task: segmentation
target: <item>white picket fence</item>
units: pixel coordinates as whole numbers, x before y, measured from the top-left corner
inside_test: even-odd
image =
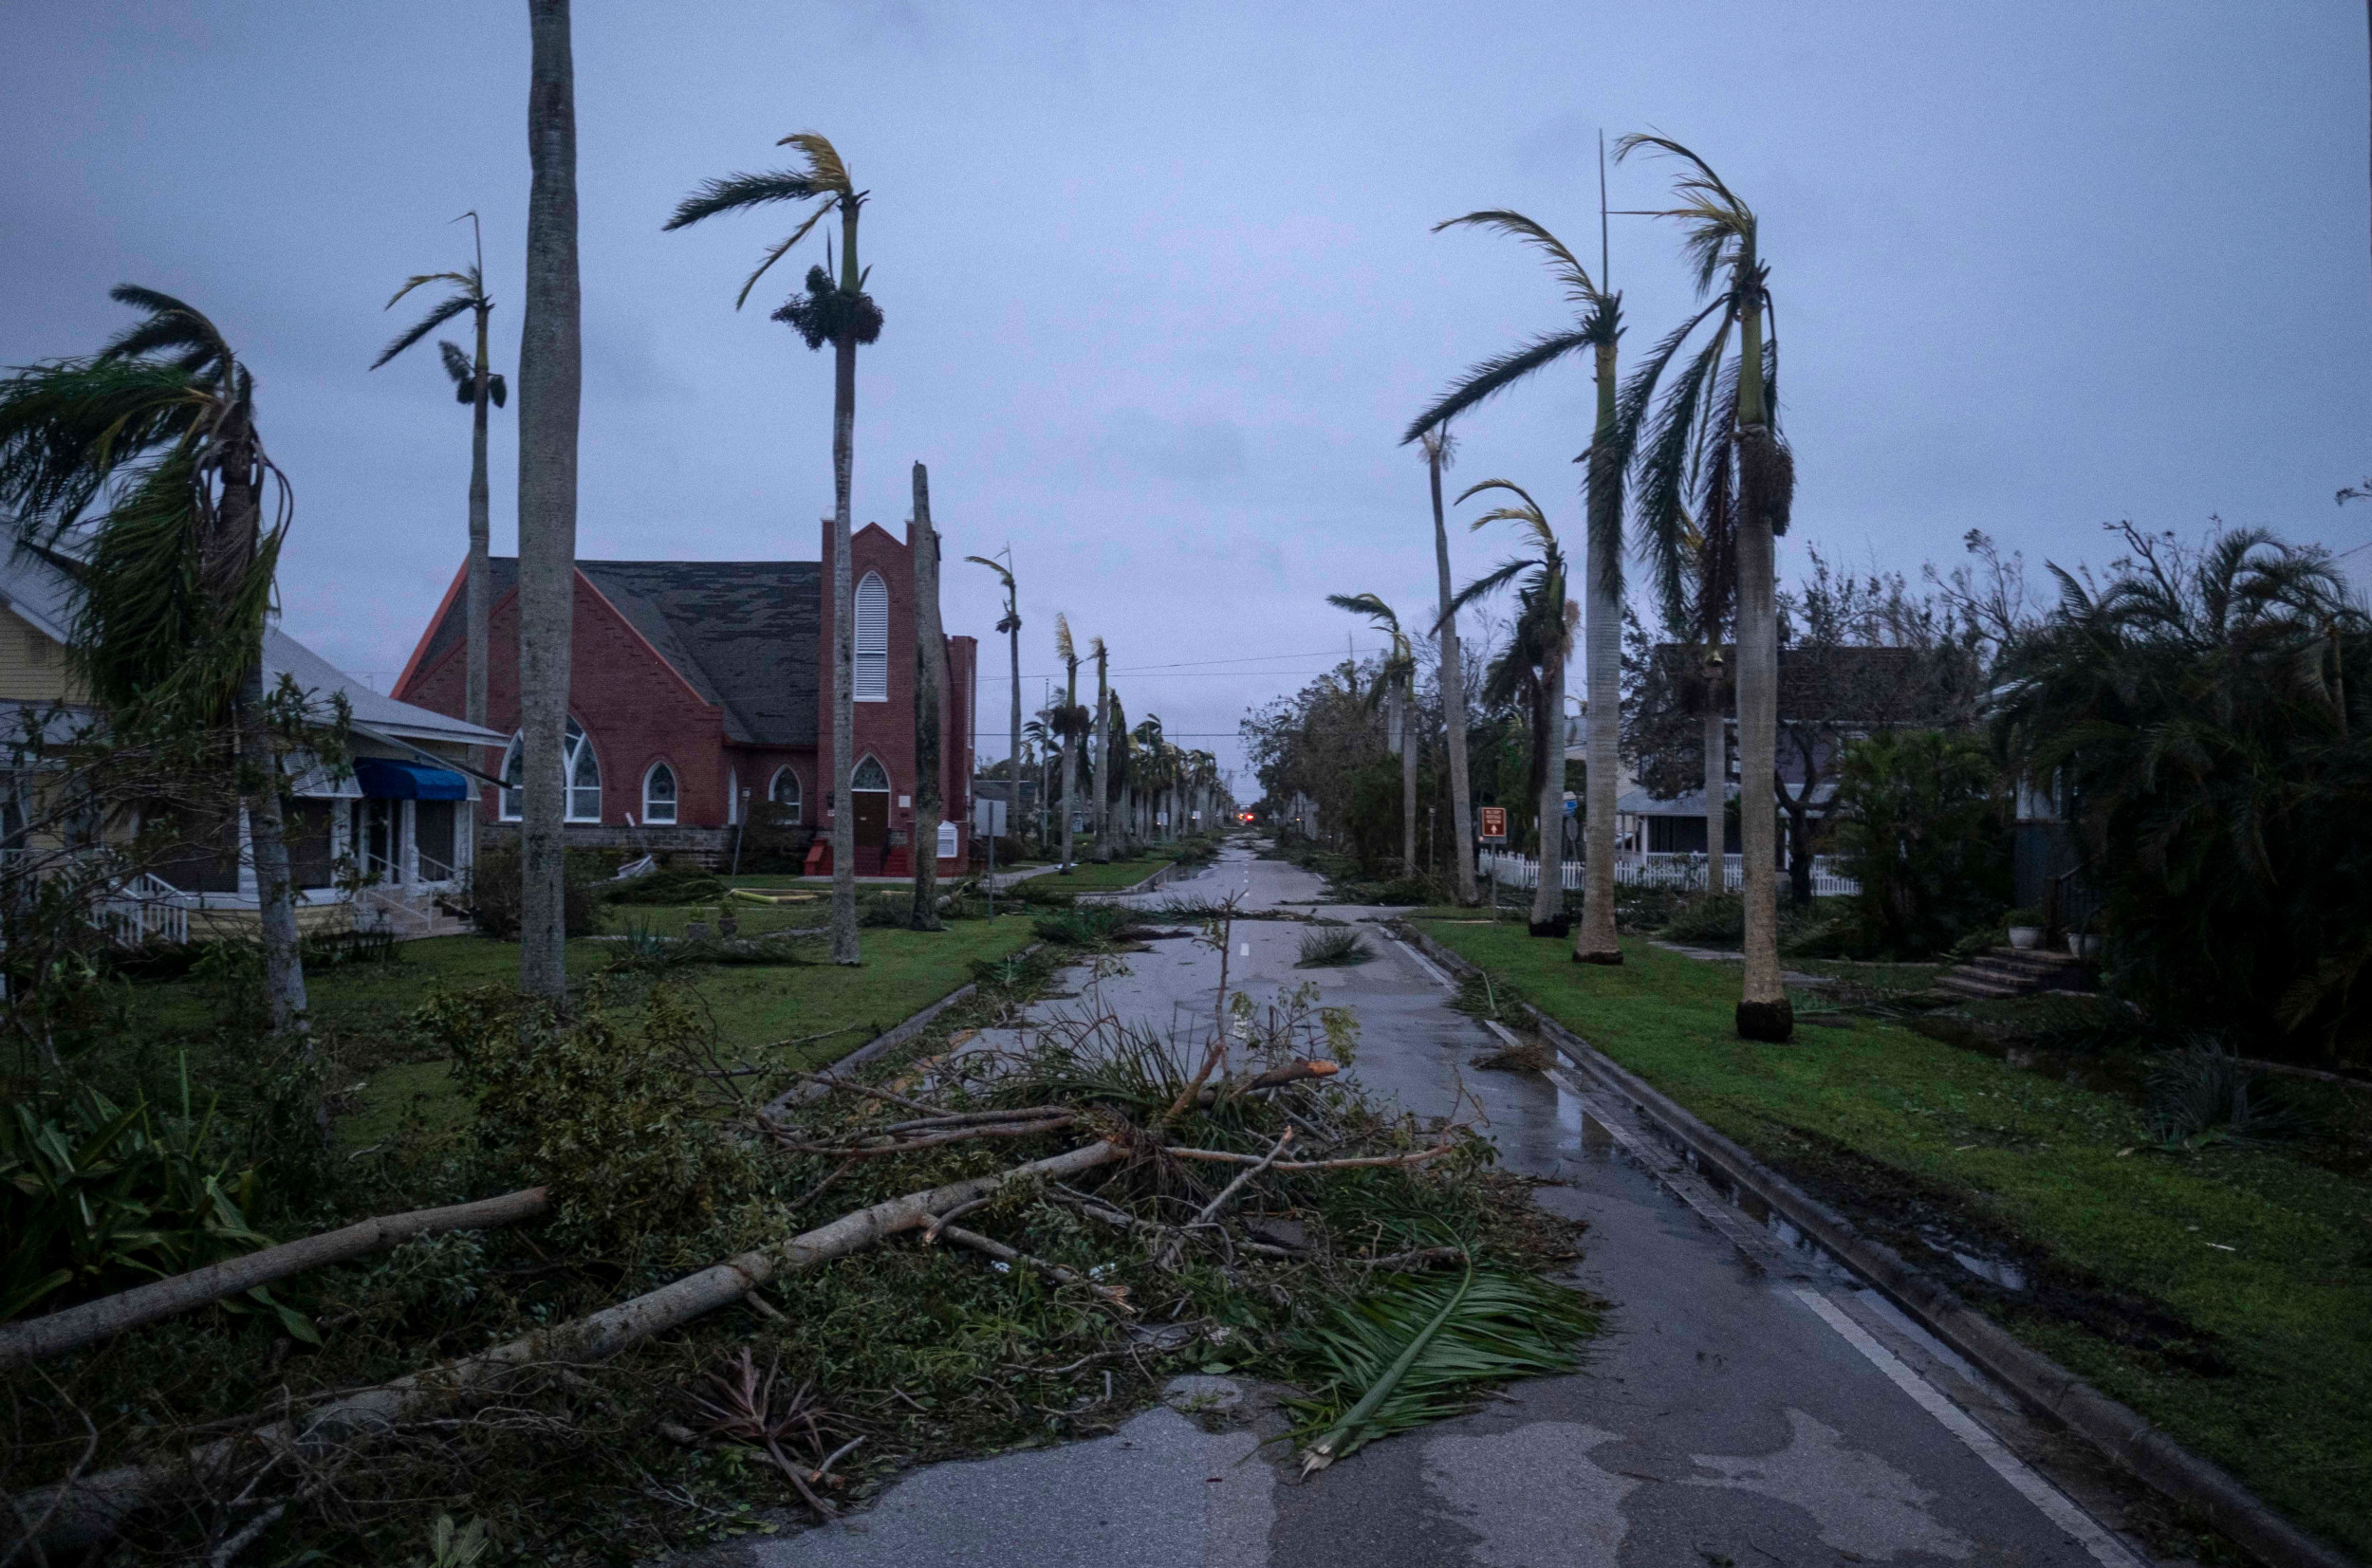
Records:
[[[1707,884],[1706,858],[1703,854],[1634,853],[1619,856],[1615,878],[1621,884],[1701,889]],[[1536,858],[1485,850],[1477,858],[1477,876],[1486,880],[1495,877],[1502,886],[1529,889],[1537,887],[1539,872]],[[1813,892],[1815,896],[1848,896],[1860,894],[1859,882],[1835,873],[1828,857],[1813,858]],[[1742,856],[1725,855],[1722,888],[1730,892],[1741,892],[1745,883]],[[1585,868],[1581,860],[1561,861],[1561,885],[1566,893],[1582,891]]]

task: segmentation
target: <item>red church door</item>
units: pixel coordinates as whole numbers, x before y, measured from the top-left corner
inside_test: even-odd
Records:
[[[856,850],[856,873],[861,876],[881,876],[888,852],[890,829],[890,792],[888,775],[877,759],[867,755],[855,770],[851,787]]]

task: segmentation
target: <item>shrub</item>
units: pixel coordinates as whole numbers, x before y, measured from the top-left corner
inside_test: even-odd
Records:
[[[1742,895],[1724,893],[1699,895],[1689,899],[1677,908],[1658,933],[1667,940],[1702,943],[1742,943],[1744,936],[1745,915]]]
[[[468,896],[480,933],[504,941],[517,940],[522,925],[523,858],[515,843],[481,847],[470,873]],[[571,938],[594,934],[600,927],[598,900],[593,885],[572,866],[564,880],[564,922],[565,934]]]
[[[1373,960],[1377,954],[1365,943],[1362,933],[1352,927],[1312,930],[1300,937],[1297,968],[1341,967],[1363,964]]]
[[[753,803],[741,834],[737,864],[740,871],[751,874],[799,874],[805,871],[805,859],[819,831],[815,827],[792,822],[790,809],[771,802]]]
[[[1106,947],[1131,922],[1133,913],[1113,904],[1076,905],[1038,918],[1033,925],[1034,933],[1045,940],[1074,947],[1095,949]]]
[[[1844,874],[1859,881],[1861,892],[1850,900],[1852,923],[1838,930],[1842,948],[1862,957],[1924,958],[1949,948],[1967,929],[1990,923],[2011,891],[2006,817],[1995,765],[1985,744],[1972,736],[1915,730],[1882,732],[1851,744],[1841,762],[1836,829]]]
[[[479,1137],[518,1159],[531,1178],[548,1185],[559,1223],[600,1244],[638,1238],[661,1227],[700,1221],[747,1197],[760,1185],[759,1157],[699,1110],[713,1100],[708,1088],[710,1028],[695,997],[662,978],[651,985],[639,1027],[629,1027],[610,1015],[597,990],[569,1020],[504,985],[438,996],[419,1011],[416,1021],[452,1052],[456,1084],[476,1097]]]
[[[204,1116],[153,1117],[145,1102],[125,1109],[87,1087],[65,1096],[19,1099],[0,1115],[0,1320],[14,1318],[38,1303],[48,1310],[195,1268],[269,1245],[247,1221],[257,1197],[258,1172],[251,1167],[233,1175],[226,1162],[210,1162],[201,1154],[214,1123],[211,1106]],[[257,1290],[250,1299],[281,1314],[291,1335],[319,1342],[305,1320]]]

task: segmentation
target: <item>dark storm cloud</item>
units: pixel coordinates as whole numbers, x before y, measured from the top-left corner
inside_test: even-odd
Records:
[[[1350,627],[1322,596],[1371,588],[1407,609],[1429,600],[1433,572],[1422,471],[1394,441],[1412,412],[1461,367],[1564,317],[1556,290],[1512,244],[1428,226],[1484,204],[1521,207],[1595,253],[1595,133],[1654,126],[1700,147],[1762,212],[1782,309],[1786,412],[1802,468],[1799,535],[1844,558],[1914,569],[1979,526],[2034,556],[2099,557],[2103,520],[2195,529],[2209,514],[2352,545],[2372,523],[2328,498],[2367,470],[2363,17],[2346,7],[1444,6],[638,6],[580,0],[577,20],[586,346],[581,540],[587,556],[811,556],[829,496],[829,364],[765,317],[806,268],[795,257],[736,314],[731,296],[787,214],[658,232],[672,201],[706,175],[766,164],[787,131],[824,129],[871,191],[865,254],[890,325],[860,373],[858,517],[902,519],[911,460],[932,464],[935,507],[959,554],[1015,548],[1033,673],[1049,670],[1053,611],[1111,640],[1131,710],[1203,735],[1322,665]],[[87,351],[120,320],[103,290],[127,278],[185,293],[221,319],[263,377],[268,435],[302,506],[284,581],[289,628],[350,669],[391,676],[461,556],[468,426],[427,355],[364,373],[398,322],[380,308],[401,277],[464,260],[463,209],[484,213],[503,368],[515,357],[524,161],[525,17],[519,5],[44,4],[0,9],[0,106],[12,156],[0,166],[0,362]],[[1589,391],[1577,364],[1466,419],[1460,478],[1515,478],[1573,532]],[[1669,233],[1619,218],[1612,247],[1637,355],[1688,301]],[[984,633],[996,617],[987,573],[949,572],[949,626]],[[1135,669],[1253,651],[1279,655],[1257,678]],[[496,537],[509,547],[510,424],[496,420]],[[1636,163],[1613,174],[1617,207],[1651,204],[1663,176]],[[1459,539],[1461,572],[1496,559],[1497,541]]]

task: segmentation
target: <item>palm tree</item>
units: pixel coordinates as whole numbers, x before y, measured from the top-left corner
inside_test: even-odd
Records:
[[[1452,605],[1454,598],[1441,475],[1454,460],[1455,441],[1445,422],[1425,433],[1418,441],[1427,465],[1434,520],[1438,586],[1439,618],[1436,628],[1438,664],[1451,785],[1456,896],[1462,906],[1474,906],[1480,900],[1475,873],[1470,774],[1467,757],[1467,719],[1462,654]]]
[[[1396,613],[1378,595],[1328,595],[1329,605],[1366,617],[1391,639],[1380,678],[1368,697],[1371,707],[1380,701],[1384,709],[1388,748],[1399,753],[1401,769],[1402,821],[1402,873],[1406,877],[1419,875],[1416,857],[1417,783],[1416,663],[1412,647]]]
[[[1056,717],[1054,728],[1062,742],[1063,786],[1061,811],[1061,874],[1068,875],[1074,863],[1074,835],[1079,779],[1078,743],[1084,717],[1077,704],[1078,670],[1083,660],[1076,651],[1066,616],[1058,613],[1056,619],[1056,643],[1058,657],[1066,666],[1067,686],[1065,704]]]
[[[1510,559],[1460,591],[1453,606],[1460,609],[1522,578],[1520,608],[1508,649],[1489,672],[1484,691],[1485,702],[1495,705],[1526,696],[1531,710],[1530,783],[1538,808],[1540,868],[1530,919],[1536,927],[1546,927],[1562,906],[1561,837],[1563,782],[1565,671],[1571,653],[1576,608],[1567,602],[1567,562],[1539,505],[1519,486],[1494,478],[1469,488],[1457,499],[1460,504],[1484,490],[1504,489],[1518,497],[1517,504],[1495,508],[1472,522],[1473,530],[1499,521],[1513,522],[1526,532],[1534,554]]]
[[[1639,442],[1640,512],[1650,553],[1667,581],[1680,572],[1687,554],[1686,499],[1694,489],[1709,524],[1699,532],[1710,539],[1723,522],[1734,536],[1741,835],[1746,926],[1744,982],[1735,1024],[1743,1039],[1783,1042],[1792,1034],[1792,1011],[1780,975],[1776,940],[1776,808],[1762,791],[1775,787],[1777,663],[1774,537],[1788,526],[1794,487],[1793,460],[1775,422],[1776,341],[1764,333],[1770,305],[1767,267],[1759,257],[1756,216],[1695,153],[1669,138],[1633,134],[1618,142],[1618,158],[1644,149],[1681,160],[1675,208],[1657,213],[1683,221],[1702,307],[1659,344],[1623,391],[1628,415],[1645,431]],[[1658,401],[1659,378],[1708,323],[1712,329]]]
[[[1133,738],[1138,758],[1137,772],[1148,815],[1158,815],[1159,796],[1164,784],[1171,748],[1165,738],[1161,719],[1156,714],[1149,713],[1134,729]],[[1145,836],[1151,841],[1159,841],[1159,823],[1149,820],[1144,825],[1152,830]]]
[[[1008,636],[1010,663],[1010,771],[1011,798],[1009,802],[1008,832],[1018,836],[1020,823],[1023,720],[1018,634],[1024,624],[1017,609],[1017,587],[1010,566],[982,556],[967,556],[967,561],[986,567],[998,575],[1005,594],[1005,613],[995,628]]]
[[[946,656],[939,600],[940,544],[932,525],[926,467],[918,461],[913,465],[913,561],[915,573],[916,618],[915,753],[916,776],[913,842],[913,896],[908,928],[918,932],[943,930],[937,910],[936,860],[942,799],[941,776],[943,765],[940,702]]]
[[[144,314],[93,357],[28,367],[0,384],[0,505],[13,516],[19,545],[55,550],[81,562],[70,642],[78,671],[120,734],[154,722],[184,735],[231,724],[256,881],[271,1030],[303,1032],[306,1001],[281,798],[281,772],[266,722],[262,655],[278,554],[290,520],[290,493],[257,432],[254,379],[213,322],[179,299],[125,284],[110,297]],[[276,486],[276,515],[267,526],[264,502]]]
[[[1585,674],[1589,715],[1584,825],[1584,895],[1582,924],[1574,934],[1573,957],[1579,962],[1621,964],[1615,916],[1615,858],[1623,547],[1623,476],[1628,467],[1630,425],[1620,418],[1617,352],[1621,331],[1620,295],[1607,292],[1560,239],[1523,213],[1487,209],[1436,226],[1436,230],[1469,225],[1509,234],[1541,250],[1578,313],[1573,326],[1541,335],[1517,348],[1475,365],[1409,428],[1404,443],[1446,429],[1449,420],[1547,367],[1585,348],[1593,358],[1597,410],[1586,469],[1587,537]],[[1549,859],[1544,824],[1544,882]],[[1555,716],[1562,725],[1562,698]]]
[[[838,280],[824,267],[810,267],[805,295],[795,295],[770,318],[792,325],[812,351],[829,341],[835,352],[833,452],[835,506],[832,526],[833,703],[833,836],[832,958],[839,964],[860,963],[856,906],[854,814],[849,804],[853,767],[853,584],[850,554],[856,349],[879,339],[882,313],[863,288],[866,273],[859,265],[859,218],[869,193],[857,191],[833,143],[815,132],[799,132],[776,143],[795,147],[806,160],[801,168],[712,179],[679,204],[663,229],[671,231],[716,215],[782,201],[817,203],[792,234],[770,249],[744,284],[735,304],[739,309],[759,279],[829,212],[840,212],[842,236]]]
[[[429,285],[448,285],[452,291],[414,325],[384,347],[369,368],[374,372],[467,309],[474,315],[475,351],[473,358],[449,340],[439,341],[443,366],[455,386],[456,401],[473,408],[473,456],[469,496],[469,547],[466,571],[466,678],[465,717],[473,725],[486,725],[491,596],[491,537],[488,454],[489,406],[503,407],[508,397],[504,377],[490,371],[489,320],[493,304],[483,286],[482,236],[478,236],[476,261],[465,270],[410,277],[387,303],[389,310],[414,290]],[[476,212],[466,214],[476,226]]]
[[[521,987],[557,1006],[565,1003],[565,757],[574,600],[578,443],[582,383],[582,354],[573,70],[568,0],[529,0],[531,37],[529,123],[531,175],[520,359],[519,477],[520,730],[523,773]]]
[[[1107,647],[1101,636],[1090,639],[1090,655],[1096,664],[1098,695],[1092,721],[1090,757],[1094,791],[1092,822],[1095,839],[1095,858],[1098,863],[1108,863],[1113,858],[1107,824],[1109,799],[1108,711],[1109,698]]]

